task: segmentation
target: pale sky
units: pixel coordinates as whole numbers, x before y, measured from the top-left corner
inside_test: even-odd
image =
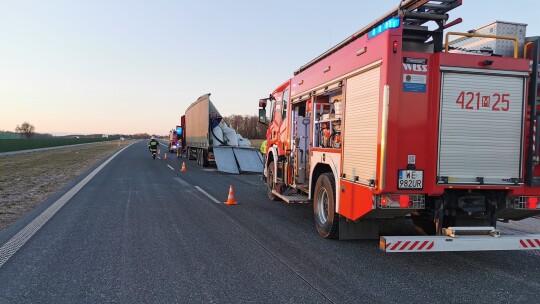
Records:
[[[28,120],[41,133],[145,133],[165,134],[177,124],[188,106],[204,93],[212,93],[211,99],[222,115],[237,114],[257,115],[258,98],[268,96],[276,87],[292,76],[293,71],[398,5],[398,0],[361,1],[357,0],[329,1],[317,0],[219,1],[215,0],[177,1],[63,1],[59,0],[21,1],[0,0],[0,130],[13,131],[16,125]],[[464,5],[450,12],[450,21],[462,16],[464,22],[451,30],[466,31],[499,20],[528,23],[527,36],[540,36],[540,0],[463,0]]]

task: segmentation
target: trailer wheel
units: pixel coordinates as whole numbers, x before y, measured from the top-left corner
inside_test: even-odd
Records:
[[[208,153],[203,149],[202,151],[201,149],[201,166],[204,167],[208,167],[209,165],[208,157]]]
[[[201,149],[197,149],[197,164],[200,166],[202,166],[202,161],[201,161],[202,159],[201,154],[202,156],[202,151]]]
[[[273,191],[275,187],[274,180],[275,171],[274,173],[274,162],[271,162],[268,166],[268,170],[266,182],[267,188],[267,194],[268,198],[272,201],[279,201],[279,199],[276,195],[271,192]]]
[[[335,181],[333,173],[325,173],[320,175],[316,182],[313,205],[315,225],[318,232],[323,238],[333,239],[339,237],[339,216],[336,212],[335,207],[336,207],[335,200]]]

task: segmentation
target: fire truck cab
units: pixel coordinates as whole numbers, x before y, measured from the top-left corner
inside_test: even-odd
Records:
[[[168,151],[171,153],[176,153],[180,155],[181,155],[182,147],[183,130],[182,126],[176,126],[174,129],[170,130],[169,135],[169,140]]]
[[[519,220],[540,214],[540,173],[537,123],[539,38],[524,38],[525,32],[499,34],[445,32],[447,28],[461,22],[461,18],[449,22],[448,12],[462,4],[462,0],[417,1],[409,0],[297,70],[292,77],[259,102],[259,121],[268,124],[265,174],[269,199],[290,202],[313,202],[315,226],[321,237],[347,239],[381,239],[381,250],[393,252],[468,250],[540,249],[540,236],[501,236],[496,227],[497,221]],[[417,230],[428,236],[388,237],[378,235],[386,220],[410,217]],[[470,46],[486,41],[493,45],[480,49]]]

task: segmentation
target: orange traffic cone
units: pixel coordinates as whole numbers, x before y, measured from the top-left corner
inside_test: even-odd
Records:
[[[164,157],[164,158],[162,159],[167,160],[167,152],[166,154],[165,152]]]
[[[185,165],[185,162],[183,162],[181,170],[181,172],[187,172]]]
[[[160,155],[160,149],[158,149],[157,154]]]
[[[228,195],[228,200],[223,204],[230,205],[234,205],[239,204],[235,201],[234,197],[234,193],[232,184],[231,183]]]

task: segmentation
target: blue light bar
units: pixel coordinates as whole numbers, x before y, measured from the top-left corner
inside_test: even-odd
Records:
[[[182,128],[177,128],[176,131],[178,135],[181,135],[182,133]]]
[[[399,27],[401,22],[399,17],[395,17],[384,22],[378,26],[369,31],[368,35],[368,39],[370,39],[376,36],[389,29],[397,28]]]

